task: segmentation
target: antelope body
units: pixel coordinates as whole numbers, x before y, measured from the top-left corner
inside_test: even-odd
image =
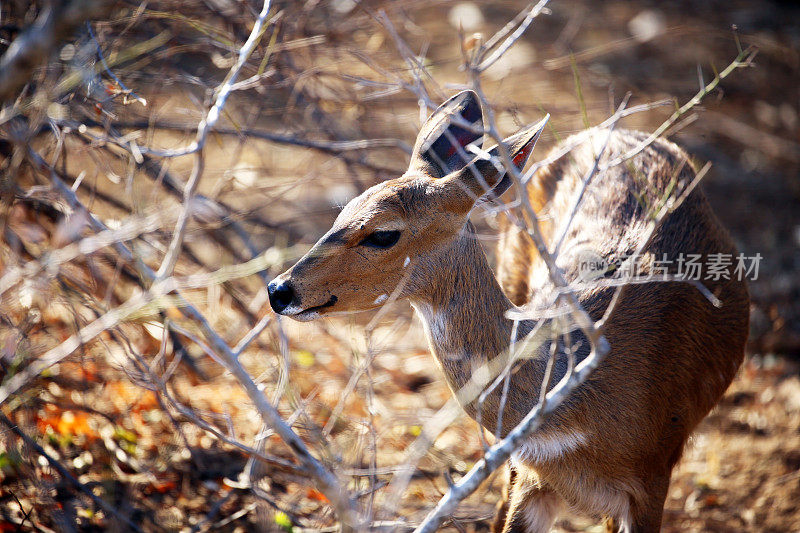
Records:
[[[270,300],[275,311],[299,320],[378,307],[390,295],[408,299],[423,319],[430,346],[447,382],[468,413],[492,433],[507,434],[537,403],[551,349],[556,351],[551,387],[567,373],[570,352],[578,363],[589,354],[590,344],[577,328],[514,363],[506,392],[499,385],[480,402],[463,394],[476,369],[491,367],[498,357],[507,357],[513,334],[519,339],[551,320],[548,315],[515,323],[507,312],[525,304],[527,311],[552,307],[554,291],[545,266],[527,234],[504,219],[497,255],[497,278],[491,270],[467,218],[472,207],[489,190],[497,197],[511,184],[504,171],[485,158],[468,155],[466,148],[482,136],[482,112],[476,94],[467,91],[456,95],[434,112],[419,133],[409,169],[403,176],[374,186],[344,207],[330,231],[297,264],[269,284]],[[690,283],[652,282],[627,286],[604,328],[611,350],[591,376],[512,457],[507,498],[498,506],[496,531],[548,531],[562,510],[611,518],[625,531],[658,532],[671,472],[691,431],[718,401],[741,364],[748,328],[748,296],[745,283],[732,277],[702,282],[722,303],[717,309]],[[659,199],[692,181],[695,174],[683,150],[659,139],[625,164],[615,166],[596,176],[566,233],[571,207],[603,144],[609,139],[601,164],[629,151],[645,137],[637,132],[590,130],[565,142],[576,147],[536,172],[526,191],[541,221],[548,242],[565,233],[557,261],[569,282],[579,280],[581,256],[587,249],[610,265],[619,264],[644,241],[650,214],[647,198]],[[734,254],[735,248],[698,188],[662,222],[645,250],[650,259],[639,262],[640,277],[654,268],[651,258],[676,260],[680,254]],[[616,288],[587,284],[578,299],[594,320],[602,318]],[[507,140],[512,161],[522,169],[542,128],[528,128]]]

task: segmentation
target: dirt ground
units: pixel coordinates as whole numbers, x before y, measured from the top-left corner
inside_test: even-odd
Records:
[[[552,129],[543,136],[533,158],[566,136],[607,118],[629,90],[632,105],[672,97],[682,104],[737,54],[732,24],[743,44],[760,47],[755,67],[733,73],[671,137],[700,161],[714,164],[702,186],[742,252],[763,257],[758,278],[751,283],[751,333],[746,362],[720,404],[699,426],[673,475],[662,531],[800,532],[800,117],[800,10],[791,3],[736,0],[732,2],[555,2],[505,58],[486,73],[485,88],[507,133],[550,112]],[[125,530],[121,515],[145,531],[324,531],[335,523],[328,500],[300,473],[289,449],[274,434],[267,437],[259,496],[241,487],[247,455],[224,440],[226,436],[251,444],[261,425],[242,388],[186,334],[187,354],[169,381],[173,398],[205,419],[218,433],[203,431],[146,386],[140,368],[130,363],[134,353],[167,369],[175,354],[159,359],[163,332],[150,313],[131,321],[60,363],[3,405],[0,444],[0,530],[75,531]],[[243,364],[279,402],[281,413],[328,465],[335,465],[364,504],[381,510],[378,520],[419,522],[447,489],[447,476],[457,480],[482,456],[479,426],[459,412],[418,464],[395,514],[389,507],[395,471],[425,428],[451,397],[430,356],[420,322],[404,302],[387,308],[367,340],[366,328],[374,313],[305,324],[284,322],[285,340],[272,324],[242,356]],[[319,2],[319,10],[285,23],[295,43],[279,66],[293,73],[260,91],[245,91],[231,99],[226,125],[322,140],[392,138],[411,145],[421,118],[415,96],[405,90],[372,97],[382,90],[362,81],[406,73],[392,38],[376,21],[383,8],[401,36],[422,54],[433,77],[429,93],[439,100],[464,83],[458,28],[467,34],[495,32],[527,5],[523,2],[374,2],[347,11],[348,2]],[[277,274],[298,255],[289,246],[312,244],[328,227],[343,201],[403,168],[408,155],[394,146],[358,152],[354,160],[241,135],[219,136],[209,145],[202,193],[235,207],[259,247],[291,250],[269,273]],[[196,125],[205,91],[219,82],[229,65],[221,51],[211,60],[191,47],[199,26],[188,25],[175,33],[174,42],[186,48],[157,60],[181,65],[181,75],[159,85],[159,62],[121,66],[118,74],[149,100],[149,107],[116,106],[116,120],[140,129],[143,119]],[[4,378],[29,356],[40,354],[64,340],[90,317],[75,308],[69,288],[49,279],[2,300],[0,339]],[[85,168],[93,191],[123,199],[133,210],[144,204],[168,211],[178,204],[138,171],[129,183],[123,179],[128,161],[118,156],[98,161],[85,143],[67,139],[66,173],[77,177]],[[253,277],[189,293],[232,346],[269,310],[258,280]],[[447,531],[487,531],[502,482],[499,474],[460,506]],[[48,221],[42,208],[19,207],[8,218],[29,251],[45,249],[57,239],[59,220]],[[242,259],[193,226],[186,247],[198,259],[179,263],[181,274],[213,269]],[[623,127],[653,130],[675,109],[668,106],[626,119]],[[194,133],[158,129],[146,135],[151,146],[181,147]],[[93,276],[113,272],[100,265],[68,272],[102,296],[107,287]],[[118,517],[98,507],[40,452],[63,464],[80,485],[116,509]],[[595,521],[572,516],[557,522],[558,531],[603,531]],[[162,27],[136,25],[126,19],[117,26],[144,40]],[[169,171],[184,180],[193,162],[187,158],[170,161]],[[123,210],[109,202],[96,210],[111,220]],[[385,71],[380,74],[357,58],[365,50]],[[491,237],[493,219],[479,213],[475,222]],[[12,426],[18,426],[42,448],[24,444]],[[218,23],[241,42],[242,28]],[[167,303],[164,313],[177,321],[180,313]],[[120,283],[117,292],[124,296],[135,290]],[[191,5],[201,20],[205,2]]]

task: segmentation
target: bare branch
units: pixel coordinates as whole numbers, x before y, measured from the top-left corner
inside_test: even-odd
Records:
[[[121,514],[119,510],[110,505],[83,484],[65,468],[62,464],[49,454],[44,449],[25,433],[4,414],[0,412],[0,421],[11,431],[17,435],[31,448],[47,460],[51,467],[55,469],[68,483],[87,496],[99,507],[132,530],[132,531],[143,531],[127,517]]]
[[[567,219],[568,223],[564,225],[560,235],[556,240],[552,252],[553,256],[558,256],[562,244],[569,230],[570,224],[577,214],[583,201],[586,192],[598,170],[599,164],[607,148],[622,112],[626,107],[632,93],[628,93],[611,119],[614,119],[608,129],[606,139],[599,152],[596,156],[593,164],[587,175],[583,178],[581,188],[570,210],[570,213]]]
[[[335,474],[314,457],[300,438],[283,420],[277,410],[266,398],[238,360],[236,354],[213,328],[204,316],[178,292],[177,296],[182,312],[198,326],[210,343],[211,347],[224,362],[226,367],[243,387],[262,418],[263,422],[274,430],[292,450],[306,472],[317,481],[319,490],[331,501],[345,529],[356,527],[360,522],[355,505],[339,482]],[[175,279],[171,277],[156,281],[156,274],[140,261],[135,260],[130,251],[122,243],[116,242],[114,246],[126,260],[131,261],[141,276],[154,282],[149,290],[131,298],[123,304],[97,319],[29,365],[26,370],[12,377],[0,389],[0,405],[33,378],[74,351],[84,343],[117,324],[126,317],[156,299],[178,288]],[[72,207],[84,209],[73,191],[64,185],[55,173],[49,168],[52,183]],[[38,167],[48,168],[47,163],[33,150],[29,148],[29,155]],[[107,229],[93,214],[89,218],[98,232]]]
[[[509,36],[505,40],[488,58],[482,60],[480,64],[474,67],[475,71],[479,73],[486,70],[504,55],[525,32],[536,17],[542,12],[549,0],[541,0],[531,7],[515,31]],[[487,45],[487,51],[494,43],[492,39]],[[482,59],[482,53],[478,57]],[[515,23],[516,19],[509,24]],[[504,29],[508,28],[508,24]]]
[[[193,145],[196,155],[191,174],[184,190],[184,204],[178,218],[171,243],[156,275],[156,279],[163,279],[172,273],[180,253],[191,211],[190,206],[203,173],[204,165],[203,147],[209,131],[214,128],[221,115],[223,109],[241,70],[263,35],[272,0],[265,0],[261,11],[255,23],[248,39],[239,51],[238,59],[232,68],[226,80],[218,90],[215,102],[198,126],[196,139]]]
[[[0,60],[0,103],[4,103],[15,97],[21,87],[30,82],[32,71],[48,58],[54,47],[88,19],[102,15],[110,8],[111,2],[104,0],[74,0],[63,8],[57,3],[47,3],[39,16],[29,28],[14,41]]]

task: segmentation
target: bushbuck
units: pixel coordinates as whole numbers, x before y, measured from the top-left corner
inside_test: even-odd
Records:
[[[468,218],[477,201],[501,195],[513,182],[497,160],[498,146],[488,152],[475,148],[483,133],[482,107],[475,93],[465,90],[444,103],[421,127],[407,173],[372,187],[343,207],[333,226],[302,259],[267,286],[273,311],[300,321],[379,307],[390,296],[409,300],[422,319],[432,352],[446,381],[467,412],[492,433],[504,436],[537,404],[548,359],[554,354],[550,387],[566,376],[570,364],[586,359],[592,346],[574,325],[514,361],[508,383],[496,387],[479,401],[462,393],[475,371],[510,353],[514,343],[545,323],[553,325],[554,290],[544,262],[527,234],[502,214],[495,277]],[[629,284],[606,320],[604,331],[611,350],[589,377],[511,457],[509,481],[494,524],[495,531],[548,531],[562,510],[606,518],[622,531],[658,532],[671,473],[693,428],[714,406],[732,380],[742,360],[748,330],[749,298],[745,283],[729,273],[701,281],[718,300],[717,308],[692,284],[675,279]],[[590,129],[567,140],[531,178],[526,190],[550,247],[563,232],[557,262],[567,280],[578,285],[578,300],[594,321],[602,318],[616,289],[612,282],[639,245],[645,244],[655,205],[691,184],[696,173],[683,150],[665,140],[655,141],[626,162],[606,169],[595,177],[574,217],[569,214],[586,177],[605,143],[602,164],[632,150],[647,137],[639,132]],[[676,266],[683,254],[735,256],[735,248],[698,187],[664,217],[636,264],[640,279],[673,261],[667,270],[677,275]],[[526,128],[506,141],[512,162],[522,169],[543,126]],[[608,267],[586,280],[580,268],[587,250]]]

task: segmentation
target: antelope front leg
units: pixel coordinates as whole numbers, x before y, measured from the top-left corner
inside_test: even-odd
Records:
[[[649,491],[648,498],[643,502],[634,504],[631,509],[631,514],[627,528],[623,526],[623,530],[630,533],[650,533],[660,531],[662,519],[664,504],[667,494],[669,483],[669,474],[664,477],[652,479],[648,482]]]
[[[511,491],[517,476],[517,471],[509,461],[506,466],[508,473],[508,478],[502,492],[501,499],[498,503],[496,509],[496,514],[491,529],[492,533],[501,533],[505,525],[511,498]]]
[[[549,531],[562,507],[563,501],[559,495],[548,487],[543,485],[533,472],[509,466],[511,475],[509,484],[510,498],[499,507],[494,532],[499,530],[503,533],[545,533]],[[501,520],[505,520],[502,529],[498,528]]]

